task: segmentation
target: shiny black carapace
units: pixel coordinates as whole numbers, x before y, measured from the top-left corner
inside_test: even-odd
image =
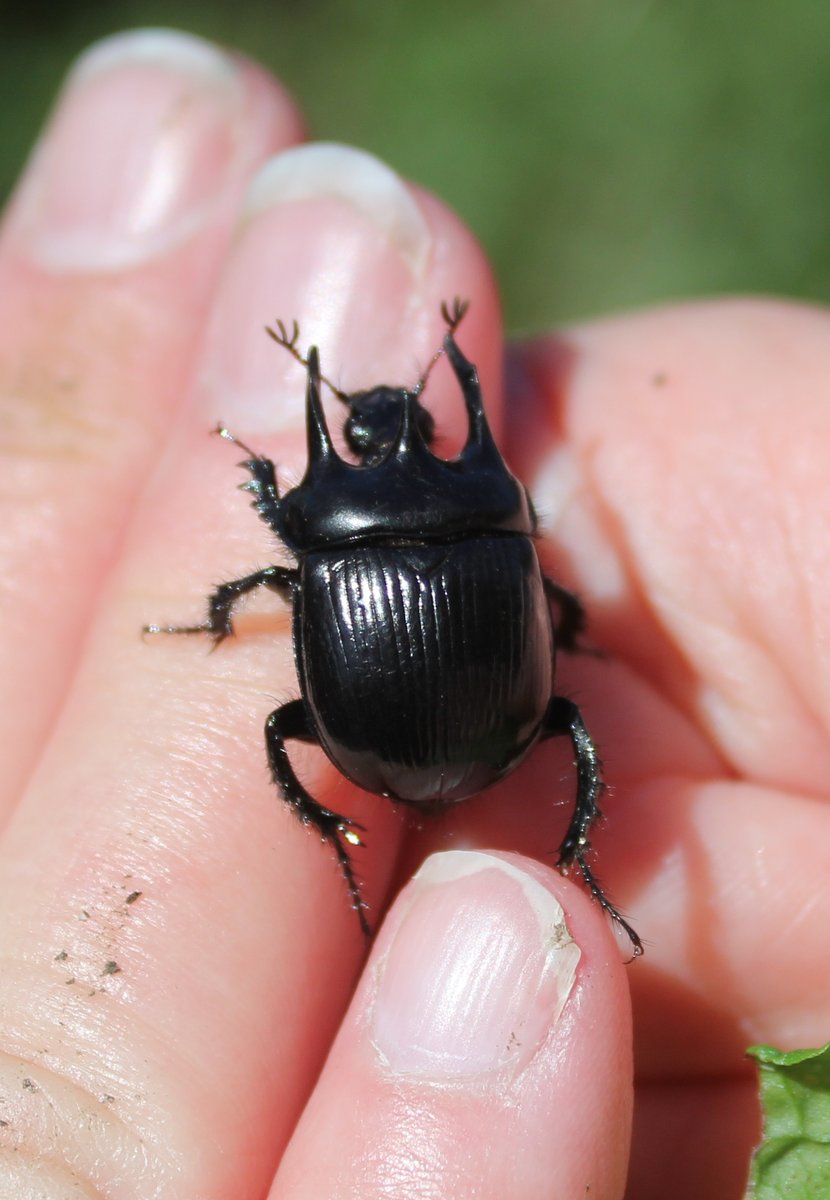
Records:
[[[280,497],[273,464],[220,428],[218,433],[242,447],[254,508],[296,560],[295,567],[272,566],[217,587],[210,597],[206,621],[192,627],[147,626],[146,632],[207,633],[218,643],[233,632],[232,611],[241,597],[261,586],[276,590],[293,608],[293,639],[301,696],[275,710],[266,721],[265,737],[271,774],[285,801],[334,847],[364,933],[370,933],[364,903],[348,849],[362,845],[361,826],[317,802],[300,783],[289,760],[285,742],[296,739],[320,745],[340,772],[360,787],[422,810],[436,810],[474,795],[511,772],[542,739],[566,734],[572,742],[577,766],[577,801],[557,859],[561,869],[577,864],[592,895],[627,934],[637,955],[643,951],[639,937],[606,897],[587,861],[590,829],[598,816],[602,786],[600,758],[575,703],[553,694],[555,648],[574,651],[585,617],[577,598],[542,575],[534,541],[538,524],[525,487],[509,472],[489,430],[475,367],[461,353],[453,336],[467,306],[457,303],[441,310],[449,328],[442,347],[414,389],[383,386],[349,395],[323,380],[349,409],[343,433],[356,462],[345,461],[334,448],[321,404],[318,350],[300,355],[296,323],[290,336],[281,322],[270,334],[307,368],[307,470],[300,484]],[[430,368],[445,351],[467,404],[468,436],[460,455],[450,461],[431,451],[434,422],[419,400]]]

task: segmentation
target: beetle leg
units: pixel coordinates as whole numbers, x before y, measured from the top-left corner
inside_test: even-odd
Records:
[[[441,306],[441,315],[447,327],[447,335],[452,336],[460,324],[469,308],[469,302],[456,297],[450,306],[444,301]],[[429,377],[433,369],[447,351],[443,343],[434,354],[417,383],[411,391],[415,395],[419,397],[424,390]]]
[[[240,490],[250,492],[253,498],[251,503],[260,517],[274,532],[278,533],[277,518],[279,507],[279,496],[273,460],[260,456],[254,455],[239,465],[250,472],[251,478],[240,486]]]
[[[308,358],[303,356],[297,345],[300,335],[299,325],[295,318],[292,323],[292,331],[290,336],[283,321],[279,319],[275,321],[276,329],[266,326],[265,331],[274,341],[288,351],[296,361],[304,367],[308,369]],[[320,379],[332,392],[339,399],[348,404],[351,399],[348,394],[334,385],[330,380],[321,374]]]
[[[580,649],[578,641],[579,635],[585,632],[586,624],[586,615],[583,605],[576,595],[547,577],[543,577],[544,590],[549,603],[557,609],[558,619],[554,623],[557,647],[567,652],[574,652]]]
[[[220,424],[213,430],[216,435],[237,446],[249,457],[238,465],[250,471],[251,479],[240,485],[240,489],[253,494],[252,506],[271,529],[278,534],[277,517],[280,500],[273,461],[253,450],[226,427]]]
[[[293,700],[271,713],[267,720],[265,730],[268,758],[272,776],[284,799],[294,810],[303,823],[317,828],[325,841],[329,841],[335,850],[361,928],[366,938],[372,934],[366,915],[368,905],[362,896],[346,845],[364,846],[360,833],[363,829],[358,823],[323,806],[308,793],[298,779],[290,763],[285,746],[286,739],[296,739],[317,744],[317,739],[310,728],[304,704],[301,700]]]
[[[208,600],[208,615],[205,621],[193,626],[162,626],[154,624],[143,626],[143,632],[148,633],[188,634],[207,633],[214,639],[215,646],[233,633],[232,615],[234,607],[243,596],[263,585],[276,592],[289,604],[297,581],[297,571],[280,566],[271,566],[245,577],[221,584],[212,592]]]
[[[570,738],[576,758],[577,776],[577,795],[573,814],[565,836],[560,846],[557,867],[564,872],[576,862],[592,896],[615,923],[619,925],[630,940],[635,957],[644,953],[641,939],[607,897],[586,860],[590,850],[589,831],[601,815],[598,800],[604,786],[602,779],[601,762],[595,745],[585,726],[579,709],[572,701],[554,696],[549,703],[543,727],[543,737],[566,735]]]
[[[586,654],[604,659],[605,655],[602,650],[579,640],[587,627],[585,609],[580,600],[575,594],[547,577],[543,577],[543,584],[546,596],[550,605],[555,608],[554,629],[556,646],[565,652]]]

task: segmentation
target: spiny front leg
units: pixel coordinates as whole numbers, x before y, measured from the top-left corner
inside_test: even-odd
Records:
[[[284,799],[294,810],[303,823],[315,827],[334,848],[362,931],[366,937],[371,936],[371,929],[366,916],[368,905],[362,896],[347,848],[364,845],[359,832],[364,830],[358,823],[323,806],[308,793],[298,779],[291,765],[285,746],[285,740],[295,739],[317,744],[317,739],[309,726],[303,701],[294,700],[274,711],[267,720],[265,732],[268,758],[272,776]]]
[[[215,646],[233,633],[232,617],[235,606],[243,596],[262,586],[277,592],[286,602],[291,603],[293,592],[298,583],[297,571],[280,566],[271,566],[245,577],[221,584],[210,595],[208,601],[208,615],[205,621],[191,626],[165,626],[156,624],[144,625],[143,632],[147,634],[208,634],[213,638]]]
[[[225,426],[219,425],[214,431],[216,435],[239,447],[249,457],[238,465],[250,472],[251,479],[240,485],[240,489],[253,495],[252,505],[260,517],[275,533],[279,534],[278,523],[278,516],[280,500],[274,465],[273,461],[257,453],[233,434]]]
[[[573,813],[567,831],[559,849],[558,868],[565,871],[575,862],[578,866],[590,893],[612,920],[621,927],[630,940],[635,958],[643,954],[643,945],[638,935],[607,897],[588,864],[587,857],[590,852],[589,831],[602,814],[598,803],[603,787],[601,763],[596,747],[585,726],[579,709],[572,701],[559,697],[553,697],[549,704],[543,727],[543,737],[566,735],[570,738],[576,758],[577,776],[577,794]]]

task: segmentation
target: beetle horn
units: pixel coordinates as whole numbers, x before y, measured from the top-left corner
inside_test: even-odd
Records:
[[[400,423],[395,443],[390,451],[391,455],[404,455],[418,449],[428,449],[420,430],[417,414],[420,407],[417,390],[413,391],[406,390],[403,394]]]
[[[444,347],[465,399],[468,417],[468,435],[464,451],[468,451],[475,447],[485,449],[496,449],[484,408],[481,389],[476,368],[461,352],[451,334],[444,338]]]
[[[320,376],[319,355],[317,347],[311,347],[308,354],[307,369],[306,420],[307,432],[308,464],[311,468],[328,460],[335,454],[320,397]]]

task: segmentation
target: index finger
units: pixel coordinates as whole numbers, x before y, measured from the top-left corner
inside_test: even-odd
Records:
[[[254,66],[186,35],[165,31],[144,31],[112,37],[92,48],[75,65],[3,222],[0,244],[0,433],[3,488],[0,494],[0,581],[4,633],[0,645],[0,742],[5,749],[0,795],[0,824],[11,809],[61,705],[102,582],[117,550],[132,505],[156,453],[155,443],[182,402],[215,276],[224,255],[244,188],[264,157],[300,137],[299,116],[285,93]]]
[[[267,773],[262,726],[270,710],[298,694],[287,617],[278,603],[239,625],[246,636],[212,654],[194,641],[141,642],[140,627],[153,620],[199,621],[207,586],[275,560],[275,541],[234,487],[233,453],[206,433],[219,417],[280,462],[280,479],[299,475],[305,462],[303,372],[261,332],[276,316],[295,317],[348,387],[408,376],[407,362],[426,362],[442,334],[440,302],[458,293],[476,298],[467,329],[494,389],[500,343],[495,293],[482,255],[455,218],[369,157],[345,149],[312,147],[276,159],[254,185],[213,312],[190,406],[166,446],[98,615],[84,665],[43,764],[2,845],[0,928],[2,1005],[12,1029],[2,1070],[19,1107],[10,1133],[30,1151],[81,1164],[90,1187],[109,1192],[126,1171],[132,1192],[175,1186],[188,1196],[263,1195],[343,1008],[364,945],[335,861],[283,805]],[[388,804],[372,804],[333,778],[317,757],[298,766],[301,778],[315,795],[372,828],[358,865],[377,908],[394,864],[402,824]],[[79,1106],[92,1113],[102,1141],[91,1148],[85,1129],[64,1119]]]

